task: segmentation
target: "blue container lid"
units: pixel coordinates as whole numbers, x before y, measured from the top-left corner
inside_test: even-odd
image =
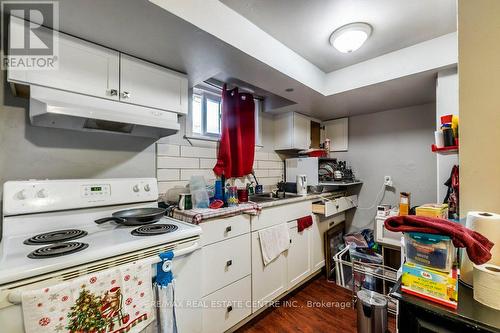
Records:
[[[442,241],[450,241],[451,239],[449,236],[445,235],[434,234],[415,232],[410,232],[408,233],[410,237],[423,243],[427,243],[432,244],[438,243]]]

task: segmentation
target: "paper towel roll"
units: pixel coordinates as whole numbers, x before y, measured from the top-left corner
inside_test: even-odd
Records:
[[[474,299],[483,304],[498,310],[500,310],[500,266],[494,265],[487,263],[488,264],[478,265],[473,264],[473,276],[474,284],[473,295]]]
[[[466,227],[479,233],[486,237],[495,244],[491,250],[492,257],[487,264],[500,265],[500,214],[484,212],[473,211],[468,213],[466,221]],[[463,251],[460,272],[460,279],[467,284],[474,285],[473,278],[473,266],[465,251]]]

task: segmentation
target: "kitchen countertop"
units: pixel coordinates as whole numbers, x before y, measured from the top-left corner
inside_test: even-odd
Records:
[[[318,194],[309,194],[302,196],[294,196],[289,198],[272,200],[255,203],[251,201],[247,203],[234,207],[229,207],[215,210],[207,209],[202,209],[185,211],[173,210],[172,217],[179,220],[190,223],[197,224],[219,219],[227,218],[232,216],[244,214],[253,215],[258,215],[259,210],[268,208],[296,203],[306,201],[310,201],[323,198],[327,198],[335,194],[344,193],[340,191],[335,191],[331,192],[326,192]]]
[[[302,196],[296,196],[284,199],[272,200],[274,201],[259,202],[258,204],[262,209],[272,207],[289,204],[297,202],[307,201],[312,200],[323,198],[328,198],[328,196],[330,196],[334,194],[339,193],[339,191],[335,191],[333,192],[325,192],[318,194],[309,194]]]

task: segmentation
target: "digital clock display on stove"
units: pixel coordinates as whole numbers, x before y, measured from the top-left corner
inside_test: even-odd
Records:
[[[95,186],[90,188],[91,192],[98,192],[102,190],[102,187],[99,187]]]

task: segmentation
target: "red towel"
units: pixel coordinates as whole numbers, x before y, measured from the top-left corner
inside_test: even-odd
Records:
[[[221,136],[216,164],[213,169],[214,173],[218,176],[224,175],[226,179],[234,177],[242,177],[251,173],[253,168],[255,145],[255,107],[253,95],[248,93],[238,93],[238,88],[233,89],[228,91],[225,84],[222,93],[222,113]]]
[[[313,223],[312,216],[310,215],[299,218],[299,219],[297,220],[298,232],[302,232],[305,229],[311,226],[312,226]]]
[[[443,219],[420,216],[408,215],[406,216],[397,216],[386,219],[384,224],[386,229],[395,232],[416,232],[425,233],[446,235],[451,237],[455,247],[461,247],[466,248],[468,256],[472,262],[479,265],[485,263],[491,259],[491,255],[490,251],[494,244],[481,234],[467,228],[458,223],[456,223]]]

